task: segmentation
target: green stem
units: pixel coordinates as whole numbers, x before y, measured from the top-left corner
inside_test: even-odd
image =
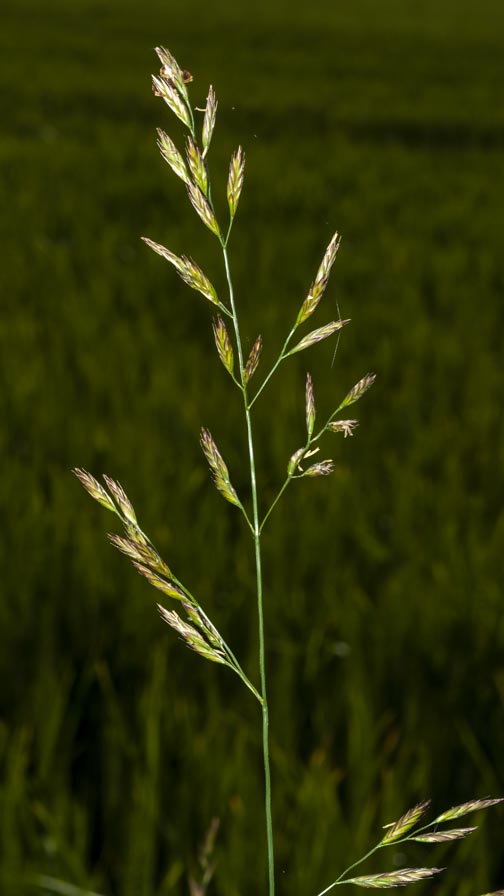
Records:
[[[230,306],[232,310],[240,371],[243,385],[242,389],[246,422],[253,510],[253,532],[255,552],[259,640],[259,664],[260,668],[263,740],[263,754],[265,789],[265,808],[268,866],[269,896],[274,896],[275,889],[274,870],[274,854],[271,805],[271,780],[269,750],[269,717],[267,695],[267,683],[265,663],[265,642],[260,533],[254,447],[251,417],[244,377],[244,366],[241,339],[234,301],[234,294],[226,246],[225,242],[221,241],[229,293]]]
[[[319,896],[323,896],[336,886],[349,882],[342,879],[347,876],[349,872],[362,863],[376,852],[380,848],[381,844],[374,847],[362,857],[347,867],[335,881],[317,895]]]
[[[248,410],[250,410],[257,399],[275,372],[282,361],[287,357],[285,353],[288,345],[296,329],[296,324],[290,332],[287,337],[282,348],[277,360],[267,375],[253,398],[248,405]]]

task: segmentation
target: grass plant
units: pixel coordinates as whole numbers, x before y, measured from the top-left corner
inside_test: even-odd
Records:
[[[259,705],[262,723],[262,754],[264,773],[264,835],[267,858],[268,895],[275,896],[275,867],[271,767],[269,743],[269,710],[264,604],[269,592],[263,576],[263,539],[266,526],[288,487],[297,480],[324,477],[334,472],[333,459],[319,459],[320,442],[335,436],[352,437],[359,421],[345,417],[347,409],[361,399],[376,379],[368,372],[346,391],[336,407],[324,413],[322,426],[315,426],[318,419],[312,375],[307,372],[303,399],[305,434],[298,448],[286,460],[286,473],[272,501],[264,503],[256,474],[255,402],[266,397],[268,384],[283,363],[338,333],[350,322],[338,317],[305,332],[305,326],[323,299],[340,244],[338,232],[331,238],[310,288],[273,363],[263,373],[261,366],[263,339],[259,334],[247,353],[242,334],[238,300],[235,296],[228,249],[244,183],[245,153],[240,146],[231,158],[226,189],[228,216],[223,224],[214,198],[209,159],[217,118],[217,100],[213,87],[209,88],[205,109],[193,108],[190,98],[191,74],[183,70],[169,51],[161,47],[156,49],[161,65],[160,74],[153,77],[153,88],[186,130],[185,154],[181,153],[170,136],[159,128],[158,147],[165,162],[186,187],[188,198],[201,223],[213,234],[221,252],[226,284],[226,296],[222,296],[199,265],[187,255],[177,255],[160,243],[145,237],[143,242],[171,264],[184,283],[201,294],[213,311],[213,333],[217,355],[230,378],[242,404],[246,461],[250,486],[247,494],[239,494],[222,453],[209,429],[201,427],[200,443],[216,488],[226,501],[235,507],[250,535],[255,567],[256,619],[258,630],[258,682],[254,683],[255,674],[247,671],[199,601],[140,526],[135,509],[120,483],[105,474],[103,484],[85,469],[74,470],[87,492],[122,522],[123,534],[110,533],[110,542],[131,561],[139,573],[164,596],[158,607],[161,617],[191,649],[205,659],[232,670]],[[410,867],[351,877],[353,870],[383,848],[406,843],[441,844],[469,837],[477,827],[449,827],[445,824],[500,803],[502,799],[482,798],[463,803],[424,821],[430,802],[423,800],[387,827],[378,844],[352,863],[317,895],[322,896],[338,886],[349,884],[367,888],[392,888],[433,877],[445,869],[438,867]],[[202,863],[203,883],[191,882],[192,893],[204,892],[214,871],[205,852]]]

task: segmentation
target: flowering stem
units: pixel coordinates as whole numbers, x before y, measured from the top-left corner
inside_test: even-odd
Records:
[[[223,255],[229,292],[230,306],[232,310],[240,372],[243,384],[242,389],[246,422],[253,510],[253,531],[255,555],[259,641],[259,658],[263,731],[263,758],[265,782],[265,806],[268,866],[269,896],[274,896],[275,889],[274,870],[274,853],[271,804],[271,780],[269,750],[269,717],[267,695],[267,683],[265,663],[265,645],[262,574],[260,532],[252,423],[244,374],[243,353],[239,325],[234,302],[234,294],[226,245],[222,244]]]

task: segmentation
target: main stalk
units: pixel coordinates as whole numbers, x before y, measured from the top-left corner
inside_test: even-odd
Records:
[[[259,644],[259,657],[261,692],[263,744],[263,756],[265,783],[265,810],[268,862],[269,896],[274,896],[275,891],[273,834],[271,804],[271,780],[269,750],[269,717],[267,695],[267,682],[265,662],[265,644],[262,575],[260,532],[252,423],[244,374],[243,354],[238,320],[234,300],[234,294],[226,246],[222,245],[223,253],[238,354],[246,423],[253,510],[253,531],[255,554],[257,601]]]

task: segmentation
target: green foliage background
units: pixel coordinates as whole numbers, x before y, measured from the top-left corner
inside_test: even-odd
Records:
[[[279,894],[315,894],[379,837],[380,826],[431,794],[437,810],[469,798],[504,794],[503,410],[502,398],[504,134],[502,5],[491,0],[410,0],[314,0],[295,13],[279,0],[249,4],[105,0],[3,0],[0,35],[3,125],[0,146],[2,206],[1,359],[0,843],[1,893],[26,894],[26,873],[43,873],[110,896],[165,896],[187,892],[186,871],[213,816],[221,818],[214,893],[245,896],[266,889],[258,706],[228,673],[190,654],[156,615],[154,593],[103,538],[111,519],[87,498],[68,471],[77,465],[122,481],[145,528],[233,645],[253,679],[257,680],[253,566],[249,540],[236,512],[213,491],[197,441],[201,424],[211,428],[240,494],[248,495],[240,400],[215,356],[208,306],[138,240],[142,234],[195,257],[216,285],[225,286],[216,248],[155,148],[155,125],[181,138],[166,107],[149,90],[154,45],[163,42],[194,75],[192,94],[201,106],[211,80],[220,103],[211,159],[215,193],[224,188],[229,156],[240,142],[247,153],[246,181],[230,249],[247,346],[262,332],[265,371],[304,298],[333,230],[342,231],[343,243],[316,323],[349,316],[333,367],[334,341],[286,363],[256,408],[260,480],[264,504],[274,496],[290,455],[304,436],[304,374],[312,372],[320,417],[327,415],[362,374],[375,370],[378,383],[357,408],[361,423],[355,438],[327,443],[337,465],[335,476],[292,486],[266,533],[265,552],[275,821]],[[504,884],[503,814],[496,809],[481,832],[449,851],[389,853],[375,872],[405,864],[450,864],[443,892],[470,896]]]

